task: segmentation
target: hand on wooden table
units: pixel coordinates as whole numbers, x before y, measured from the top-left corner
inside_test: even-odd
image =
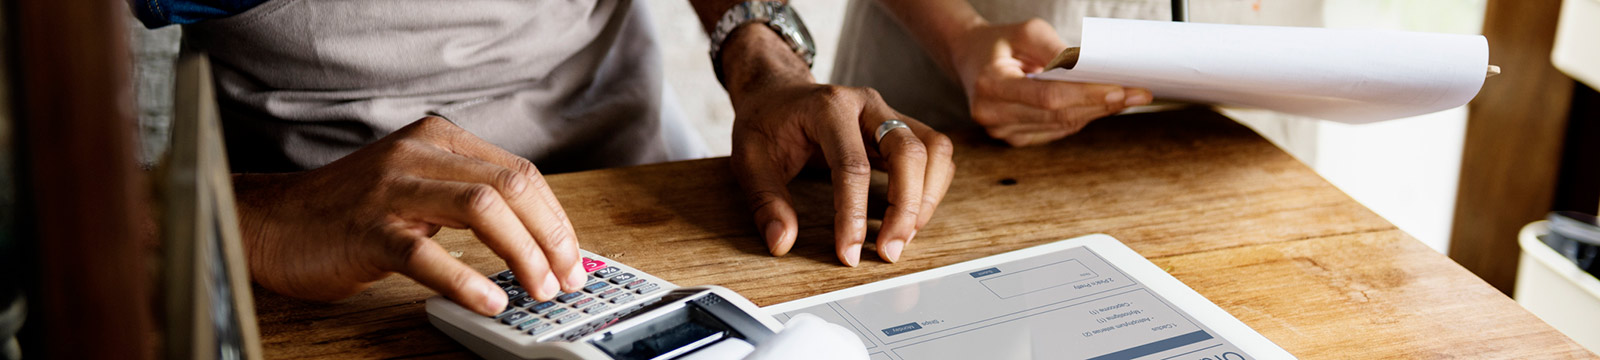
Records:
[[[549,300],[560,291],[575,292],[586,282],[573,227],[545,181],[532,163],[482,140],[444,119],[430,116],[409,125],[345,157],[320,168],[300,173],[235,175],[235,185],[248,262],[253,280],[269,290],[293,297],[329,301],[351,296],[393,272],[401,273],[479,313],[491,316],[501,311],[508,301],[506,293],[483,275],[458,260],[430,238],[443,226],[470,229],[519,275],[518,280],[536,299]]]
[[[857,266],[867,231],[868,193],[872,169],[886,170],[889,176],[888,205],[877,240],[879,255],[889,262],[897,261],[906,246],[930,219],[954,177],[953,146],[949,138],[927,126],[890,108],[873,89],[816,84],[805,64],[767,27],[747,26],[736,31],[723,53],[729,93],[735,108],[731,161],[734,175],[744,191],[755,221],[773,255],[787,254],[798,234],[798,220],[786,185],[808,164],[824,164],[831,172],[834,196],[834,228],[837,257],[846,265]],[[889,130],[881,140],[876,139],[879,126],[890,120],[900,120],[906,127]]]

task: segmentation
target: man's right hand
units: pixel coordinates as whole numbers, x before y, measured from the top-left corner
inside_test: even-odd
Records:
[[[431,236],[442,227],[469,228],[517,274],[517,279],[537,300],[549,300],[560,291],[575,292],[586,282],[573,227],[542,176],[531,162],[491,145],[440,117],[425,117],[341,159],[312,171],[283,174],[239,174],[234,178],[245,245],[253,280],[270,290],[293,297],[330,301],[351,296],[392,272],[399,272],[481,314],[494,315],[503,309],[508,300],[502,289],[478,272],[448,254]]]

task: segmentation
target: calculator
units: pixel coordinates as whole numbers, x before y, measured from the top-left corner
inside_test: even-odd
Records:
[[[685,355],[723,351],[748,352],[782,328],[776,320],[764,314],[751,302],[730,290],[716,286],[682,287],[608,258],[581,250],[583,268],[589,274],[587,284],[578,291],[559,294],[551,301],[538,301],[516,281],[516,275],[509,270],[487,275],[507,293],[510,302],[499,315],[488,317],[469,310],[442,296],[427,299],[426,308],[430,323],[479,355],[491,359],[686,359]]]

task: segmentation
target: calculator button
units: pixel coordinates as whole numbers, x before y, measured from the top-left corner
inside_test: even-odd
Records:
[[[585,294],[581,292],[574,292],[572,293],[568,293],[557,296],[556,300],[562,303],[569,303],[577,299],[581,298],[585,296]]]
[[[567,308],[555,308],[547,313],[545,316],[548,319],[554,319],[559,317],[571,311]]]
[[[496,281],[513,281],[515,278],[513,274],[510,270],[505,270],[490,276],[490,278]]]
[[[614,304],[621,304],[628,301],[633,299],[633,294],[624,292],[619,296],[614,297],[616,298],[609,300]]]
[[[570,305],[574,308],[580,309],[593,303],[595,303],[595,298],[585,298],[575,301]]]
[[[610,281],[616,284],[620,285],[625,284],[635,279],[637,277],[633,274],[629,273],[622,273],[624,274],[617,275],[611,278]]]
[[[593,275],[602,278],[607,278],[617,274],[621,272],[621,269],[614,267],[606,267],[594,272]]]
[[[511,303],[518,307],[526,307],[539,301],[534,298],[525,294],[523,296],[516,298],[512,299]]]
[[[605,310],[609,307],[602,303],[598,303],[598,305],[593,306],[583,311],[588,314],[594,314]]]
[[[656,290],[660,287],[656,284],[652,283],[648,283],[641,286],[635,291],[640,295],[647,294]]]
[[[496,319],[500,319],[505,317],[517,311],[517,308],[508,303],[503,311],[494,317]]]
[[[552,324],[540,322],[534,325],[528,332],[529,335],[538,335],[544,332],[546,332],[553,328]]]
[[[529,319],[524,321],[515,326],[519,330],[528,330],[542,323],[538,317],[530,317]]]
[[[555,320],[556,324],[562,324],[562,325],[578,320],[582,315],[578,313],[574,312]]]
[[[597,294],[598,297],[602,299],[608,299],[614,296],[625,293],[621,289],[615,288],[611,288],[603,291]]]
[[[531,315],[525,312],[518,311],[511,314],[500,319],[501,322],[508,325],[517,324],[525,320],[529,319]]]
[[[596,282],[582,289],[590,293],[594,293],[604,289],[610,286],[610,284],[603,282]]]
[[[606,263],[602,261],[591,259],[586,257],[582,259],[583,266],[584,266],[585,272],[593,272],[604,267],[605,267]]]
[[[505,289],[505,292],[508,298],[515,298],[528,294],[523,288],[513,286],[513,287]]]
[[[638,279],[631,282],[629,282],[624,286],[626,289],[633,290],[643,286],[649,283],[643,279]]]
[[[557,307],[557,303],[550,301],[544,301],[536,304],[529,308],[529,310],[536,314],[542,315]]]

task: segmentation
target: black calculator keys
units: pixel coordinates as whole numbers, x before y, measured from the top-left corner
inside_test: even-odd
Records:
[[[571,311],[570,309],[562,307],[564,308],[556,308],[548,312],[545,316],[548,319],[555,319],[560,317]]]
[[[585,296],[585,294],[581,292],[575,292],[571,293],[568,293],[557,296],[556,299],[558,302],[565,303],[569,303],[577,299],[581,298]]]
[[[514,286],[504,290],[509,300],[510,299],[514,299],[529,294],[523,288]]]
[[[528,319],[533,316],[525,312],[516,311],[500,319],[501,322],[508,325],[517,324]]]
[[[541,322],[533,325],[531,329],[527,330],[529,335],[539,335],[552,329],[554,326],[547,322]]]
[[[517,330],[528,330],[543,323],[541,321],[538,317],[532,317],[516,325]]]
[[[530,307],[529,310],[536,314],[542,315],[556,308],[557,304],[552,301],[546,301],[544,302],[540,302]]]
[[[504,310],[493,318],[500,319],[505,317],[517,311],[518,309],[510,304],[507,304]]]
[[[607,278],[617,274],[622,270],[613,266],[609,266],[602,269],[595,271],[593,275],[600,278]]]
[[[649,281],[639,273],[633,273],[621,267],[608,265],[604,262],[584,258],[584,269],[590,273],[583,287],[578,291],[557,293],[554,299],[543,301],[536,300],[530,291],[519,284],[517,276],[508,269],[485,276],[505,291],[509,300],[505,310],[492,319],[528,336],[543,338],[558,331],[570,341],[592,333],[595,329],[630,312],[637,311],[642,305],[632,303],[642,299],[650,300],[652,296],[640,296],[661,290],[661,285]]]
[[[530,296],[525,295],[520,297],[512,299],[511,303],[517,307],[528,307],[528,306],[538,302],[536,299]]]

